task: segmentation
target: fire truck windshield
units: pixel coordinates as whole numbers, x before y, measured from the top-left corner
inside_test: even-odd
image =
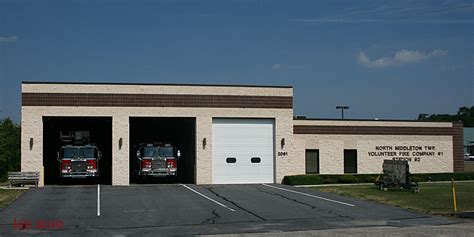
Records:
[[[63,154],[62,155],[63,158],[71,158],[75,157],[77,149],[75,148],[63,148],[62,151]]]
[[[158,148],[156,147],[146,147],[142,148],[142,151],[143,157],[153,157],[158,155],[158,151],[157,153]]]
[[[82,148],[78,149],[80,150],[80,155],[81,155],[86,158],[95,158],[95,149],[93,148]]]
[[[93,148],[81,148],[71,147],[69,148],[63,148],[62,151],[62,157],[65,158],[86,157],[84,158],[95,158],[96,153],[95,150],[97,149]]]
[[[159,150],[159,156],[166,157],[172,157],[174,156],[173,151],[173,147],[160,147]]]

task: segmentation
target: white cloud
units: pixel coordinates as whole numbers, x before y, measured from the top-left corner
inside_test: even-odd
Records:
[[[431,56],[444,56],[448,55],[448,51],[446,50],[435,50],[431,52]]]
[[[0,36],[0,43],[3,43],[14,42],[18,40],[18,37],[16,36]]]
[[[383,68],[393,66],[397,66],[405,64],[414,63],[425,60],[432,57],[442,56],[446,56],[449,52],[446,50],[441,50],[437,49],[430,52],[426,52],[415,50],[411,51],[411,50],[402,49],[394,53],[393,57],[384,57],[372,60],[363,52],[360,52],[357,60],[361,64],[369,68]]]
[[[277,70],[281,68],[281,64],[273,64],[272,67],[273,70]]]

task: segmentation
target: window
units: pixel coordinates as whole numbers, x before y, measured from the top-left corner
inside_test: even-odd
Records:
[[[67,147],[69,148],[63,148],[62,151],[62,157],[60,158],[71,158],[75,157],[77,152],[77,148]]]
[[[95,153],[95,148],[82,148],[78,149],[80,150],[79,154],[86,158],[93,158],[97,157],[95,155],[96,151]]]
[[[260,157],[252,157],[251,159],[251,163],[260,163],[261,161]]]
[[[141,150],[142,156],[145,157],[155,157],[153,156],[158,155],[158,147],[146,146],[148,147],[143,147]]]
[[[234,157],[228,157],[227,159],[226,157],[226,162],[229,163],[236,163],[236,158]]]
[[[174,155],[174,151],[173,147],[160,147],[158,151],[159,156],[164,157],[173,157]]]
[[[305,158],[306,170],[306,174],[317,174],[320,172],[319,169],[319,150],[315,149],[307,149],[306,152]]]
[[[357,173],[357,150],[344,150],[344,173]]]

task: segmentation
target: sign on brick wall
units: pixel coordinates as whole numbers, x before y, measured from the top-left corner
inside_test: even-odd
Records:
[[[433,158],[444,157],[444,152],[440,150],[434,145],[394,145],[396,146],[390,145],[381,145],[379,146],[375,146],[373,150],[368,152],[368,156],[377,158],[386,159],[411,161],[415,162],[419,162],[425,158]]]

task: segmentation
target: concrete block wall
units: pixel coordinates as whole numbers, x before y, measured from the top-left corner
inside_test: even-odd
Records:
[[[21,171],[26,172],[43,172],[43,159],[42,155],[43,151],[43,125],[42,118],[41,114],[30,113],[27,108],[22,108],[21,131]],[[41,176],[39,186],[44,186],[44,174],[41,173],[42,177]],[[30,147],[30,142],[31,138],[34,144]]]
[[[112,117],[112,185],[129,185],[129,117],[187,117],[196,119],[196,165],[195,180],[197,184],[212,184],[212,121],[213,117],[224,118],[275,118],[275,144],[279,144],[282,137],[286,138],[287,144],[284,149],[293,150],[292,118],[293,114],[293,109],[271,108],[203,108],[163,107],[117,107],[109,106],[105,107],[79,106],[26,106],[22,105],[22,160],[21,165],[22,171],[41,171],[43,156],[43,117]],[[164,94],[201,95],[219,95],[292,97],[293,91],[291,87],[261,87],[174,85],[134,85],[112,84],[85,84],[23,83],[22,88],[22,93],[73,93],[80,94],[85,93],[108,94]],[[301,173],[296,168],[288,169],[289,157],[282,159],[276,158],[276,182],[280,182],[285,173]],[[34,138],[34,146],[30,150],[29,145],[29,138]],[[202,142],[205,137],[207,142],[205,149]],[[122,137],[122,147],[119,149],[119,141]]]
[[[196,120],[196,171],[196,184],[212,184],[212,117],[207,116],[205,117],[197,117]],[[204,148],[203,144],[203,140],[206,139],[206,144]]]
[[[407,158],[413,159],[409,163],[411,172],[418,173],[434,173],[453,172],[453,136],[436,134],[428,135],[376,135],[350,134],[359,127],[365,129],[368,127],[380,127],[381,130],[388,127],[401,128],[408,127],[414,131],[420,128],[432,128],[435,134],[440,129],[452,129],[452,123],[441,122],[437,123],[425,122],[383,121],[352,121],[330,120],[294,120],[294,126],[303,126],[298,129],[304,130],[305,126],[317,126],[322,128],[321,132],[326,133],[331,133],[323,129],[327,126],[334,129],[340,126],[347,130],[347,134],[338,134],[334,131],[335,134],[295,134],[295,138],[303,146],[301,150],[310,149],[319,149],[320,169],[321,174],[344,174],[344,149],[357,149],[357,173],[373,174],[382,172],[383,159],[392,159],[392,156],[371,156],[368,152],[377,152],[376,147],[379,146],[435,146],[435,156],[420,156],[419,161],[415,161],[414,157],[411,152]],[[396,157],[399,157],[398,152]]]
[[[129,145],[130,147],[129,138],[129,117],[126,115],[118,115],[112,117],[112,185],[129,185]],[[120,139],[122,139],[122,143],[120,146]]]
[[[154,107],[74,106],[22,106],[22,139],[21,144],[22,160],[21,165],[22,171],[41,171],[43,156],[43,117],[112,117],[112,185],[129,185],[129,149],[130,117],[179,117],[196,118],[196,159],[195,182],[199,184],[212,184],[212,118],[270,118],[275,120],[275,182],[280,183],[285,175],[305,174],[305,149],[320,149],[320,172],[324,174],[342,174],[344,170],[343,165],[343,149],[358,149],[358,173],[379,173],[383,159],[369,156],[368,152],[374,151],[375,147],[381,145],[408,145],[435,146],[438,152],[443,152],[442,156],[424,158],[419,162],[411,162],[412,171],[420,173],[433,172],[453,172],[453,136],[384,135],[314,134],[294,134],[294,126],[340,126],[361,127],[365,126],[385,128],[390,127],[411,127],[415,130],[420,127],[438,129],[453,127],[451,123],[430,123],[387,121],[349,121],[327,120],[293,120],[293,110],[288,108],[220,108],[198,107],[189,108],[181,107]],[[292,88],[255,88],[251,87],[199,86],[130,85],[36,84],[22,84],[23,93],[80,93],[162,94],[203,95],[285,96],[293,97]],[[30,149],[29,139],[33,137],[33,145]],[[122,147],[119,148],[119,139],[122,138]],[[203,147],[203,139],[206,139],[206,147]],[[284,137],[285,145],[280,144]]]
[[[275,156],[276,172],[275,178],[276,183],[281,183],[285,175],[292,175],[301,174],[305,172],[304,150],[300,149],[299,141],[296,140],[293,134],[293,124],[292,122],[293,118],[289,116],[283,116],[276,118],[275,129],[276,129],[275,136],[275,148],[276,152]],[[285,138],[285,144],[282,148],[281,143],[281,138]],[[278,155],[283,154],[287,151],[287,155]]]
[[[293,144],[294,144],[291,124],[292,110],[272,109],[235,109],[177,108],[119,108],[105,107],[101,108],[93,107],[83,107],[72,110],[67,107],[23,107],[22,116],[22,171],[40,171],[43,157],[42,116],[56,116],[60,117],[67,116],[78,117],[82,116],[99,117],[112,117],[113,124],[112,129],[112,155],[112,185],[129,185],[129,117],[196,117],[196,184],[208,184],[212,183],[212,117],[226,118],[273,118],[277,115],[275,119],[275,144],[279,146],[281,138],[285,138],[286,142],[285,148],[276,151],[284,151],[288,150],[290,155],[286,157],[276,157],[276,182],[280,182],[285,175],[303,172],[304,165],[297,161],[298,157],[292,155],[294,151]],[[29,150],[29,137],[35,138],[33,150]],[[202,146],[202,141],[206,137],[207,144],[204,150]],[[120,150],[118,143],[122,137],[122,147]]]
[[[382,172],[383,159],[392,159],[388,156],[384,157],[380,157],[369,156],[368,153],[376,151],[374,147],[383,145],[396,146],[436,146],[435,156],[420,157],[420,162],[409,162],[411,172],[418,173],[434,173],[453,172],[453,168],[452,137],[448,136],[393,136],[387,135],[383,136],[375,135],[295,135],[300,142],[304,145],[304,149],[319,149],[320,165],[320,174],[344,174],[344,149],[357,149],[357,169],[358,173],[372,174]],[[442,152],[443,156],[438,156],[436,152]]]

